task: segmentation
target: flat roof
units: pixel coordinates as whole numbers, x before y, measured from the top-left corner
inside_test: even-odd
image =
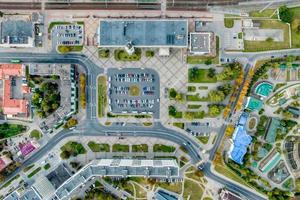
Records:
[[[29,43],[29,39],[27,38],[33,38],[33,24],[31,21],[19,20],[9,20],[5,21],[2,21],[1,24],[1,39],[0,43],[19,44],[25,44]]]
[[[188,24],[187,20],[120,20],[114,19],[112,20],[101,20],[99,28],[99,46],[124,46],[131,42],[134,46],[141,47],[187,47],[188,29]]]
[[[210,39],[211,33],[207,32],[198,33],[190,33],[190,51],[193,53],[210,53]]]

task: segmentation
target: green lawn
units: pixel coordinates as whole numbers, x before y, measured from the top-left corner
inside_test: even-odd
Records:
[[[75,156],[74,157],[80,154],[84,154],[86,153],[86,149],[84,148],[82,144],[74,141],[70,141],[65,144],[65,145],[61,147],[61,151],[62,151],[60,156],[61,156],[62,159],[67,159],[71,156]]]
[[[37,130],[32,130],[30,134],[31,139],[32,138],[36,138],[35,139],[39,140],[42,136],[41,132]]]
[[[109,49],[99,49],[98,52],[98,57],[101,58],[109,58],[110,53]]]
[[[198,109],[202,107],[202,105],[196,105],[192,104],[194,105],[188,105],[188,107],[186,108],[191,109]]]
[[[217,81],[217,80],[216,76],[212,77],[212,78],[208,76],[209,70],[207,69],[189,69],[188,72],[188,82],[193,83],[216,83]],[[192,71],[195,70],[194,72]]]
[[[23,167],[23,172],[27,172],[28,171],[35,166],[34,165],[33,163],[32,165],[28,166],[24,168]]]
[[[261,12],[257,11],[251,11],[249,14],[250,17],[266,17],[270,18],[273,14],[275,10],[273,9],[265,9],[265,10]],[[277,16],[276,14],[273,16]]]
[[[260,28],[280,29],[283,29],[284,31],[284,40],[283,42],[269,41],[250,41],[244,40],[244,51],[247,52],[267,51],[269,50],[288,49],[289,47],[289,26],[286,24],[276,20],[260,20],[261,25]]]
[[[198,93],[194,95],[187,95],[186,98],[187,101],[199,101],[203,102],[208,101],[208,98],[206,97],[200,97]]]
[[[219,42],[220,44],[219,38],[220,37],[216,36],[216,56],[212,57],[213,56],[187,56],[187,63],[190,64],[219,64]]]
[[[164,152],[171,153],[175,151],[177,149],[173,146],[169,146],[160,144],[155,144],[153,147],[153,152]]]
[[[50,169],[51,166],[48,162],[45,166],[44,164],[44,169],[46,170]]]
[[[98,79],[98,117],[101,118],[105,115],[105,111],[107,104],[107,95],[106,93],[107,89],[106,80],[106,76],[100,76]]]
[[[112,147],[112,152],[129,152],[129,145],[118,144],[114,144]]]
[[[227,28],[233,28],[234,24],[234,22],[235,18],[224,18],[224,26]]]
[[[209,140],[209,136],[198,136],[197,138],[201,143],[206,144],[207,144]]]
[[[78,52],[82,51],[83,47],[83,45],[69,46],[65,46],[61,45],[57,47],[57,49],[60,53],[64,54],[70,52]]]
[[[0,190],[9,186],[12,182],[20,177],[20,175],[18,174],[12,178],[3,185],[2,186],[0,189]]]
[[[300,31],[298,31],[298,27],[300,24],[300,7],[296,7],[288,9],[293,13],[293,18],[294,18],[291,24],[291,28],[292,32],[291,31],[292,37],[292,47],[295,48],[300,48]]]
[[[109,144],[103,143],[97,143],[93,141],[90,141],[89,143],[88,141],[88,145],[91,150],[91,151],[96,152],[110,152]]]
[[[32,177],[39,172],[39,171],[43,168],[39,167],[37,168],[28,175],[27,177],[30,178]]]
[[[196,87],[194,86],[188,86],[188,92],[195,92],[196,91]]]
[[[142,53],[141,49],[137,48],[136,48],[134,53],[131,55],[129,55],[126,51],[122,49],[118,49],[114,51],[114,57],[116,61],[137,61],[141,59],[141,53]]]
[[[158,186],[165,189],[175,193],[180,194],[182,189],[182,183],[180,182],[172,183],[164,182],[160,182],[162,183],[157,183],[157,187]]]
[[[2,123],[4,124],[0,124],[0,139],[4,138],[8,138],[19,134],[24,132],[25,130],[26,132],[26,126],[16,124],[12,124]]]
[[[193,181],[189,180],[185,180],[184,183],[184,190],[183,195],[184,199],[187,199],[189,195],[190,196],[189,200],[197,200],[201,199],[202,195],[203,195],[203,191],[201,187],[196,183]]]
[[[175,126],[181,129],[184,129],[185,125],[184,123],[180,122],[175,122],[174,121],[173,126]]]
[[[132,152],[148,152],[148,145],[146,144],[140,144],[136,145],[132,145]]]

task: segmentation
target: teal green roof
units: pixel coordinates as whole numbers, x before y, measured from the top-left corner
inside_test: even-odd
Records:
[[[274,167],[275,167],[278,162],[279,162],[281,158],[279,153],[277,152],[271,160],[262,168],[262,172],[265,173],[269,171]]]
[[[267,97],[268,96],[269,96],[273,89],[273,85],[267,82],[263,82],[259,84],[258,84],[255,89],[255,93],[261,96]]]
[[[267,142],[272,144],[273,143],[275,142],[277,134],[277,130],[280,126],[280,121],[278,119],[272,118],[271,121],[271,123],[269,124],[267,133],[265,137],[265,138]]]
[[[256,98],[252,97],[250,97],[247,102],[246,107],[248,109],[252,111],[257,110],[257,111],[261,109],[263,104],[264,103],[260,100]]]

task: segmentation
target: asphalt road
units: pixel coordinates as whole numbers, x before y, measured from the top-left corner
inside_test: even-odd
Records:
[[[46,145],[42,147],[32,156],[22,163],[27,166],[35,162],[50,152],[53,146],[62,140],[68,137],[81,135],[88,136],[99,136],[103,135],[108,136],[121,136],[148,137],[156,137],[166,139],[174,142],[180,145],[185,146],[194,163],[201,161],[201,146],[196,142],[191,137],[163,127],[160,123],[155,123],[154,127],[122,127],[122,131],[118,126],[105,127],[100,125],[97,119],[97,109],[96,105],[97,99],[96,95],[97,77],[99,74],[103,73],[103,69],[97,66],[83,55],[77,54],[68,54],[66,55],[52,54],[13,53],[0,53],[0,63],[5,63],[10,62],[11,59],[19,59],[24,63],[72,63],[81,65],[86,68],[87,76],[87,116],[84,122],[79,125],[74,131],[64,130],[52,137]],[[210,163],[206,163],[203,171],[206,176],[224,185],[229,189],[237,192],[249,199],[265,199],[248,189],[246,189],[231,181],[222,178],[212,173],[210,169]],[[264,59],[270,57],[271,55],[280,57],[288,53],[287,51],[280,52],[279,50],[275,52],[265,53],[257,55],[258,54],[249,54],[241,53],[240,57],[245,57],[251,62],[257,59]],[[223,128],[214,147],[216,149],[220,144],[224,130]],[[21,171],[20,167],[9,177],[11,178]],[[291,50],[289,54],[299,54],[300,50]],[[229,54],[225,56],[237,58],[237,54],[233,55]],[[211,151],[211,155],[214,155],[215,151]]]

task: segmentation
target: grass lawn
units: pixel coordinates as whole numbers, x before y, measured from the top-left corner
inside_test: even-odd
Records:
[[[110,152],[109,144],[103,143],[97,143],[93,141],[90,141],[89,143],[88,141],[88,145],[91,150],[91,151],[96,152]]]
[[[198,109],[202,107],[202,105],[188,105],[188,107],[186,108],[191,109]]]
[[[188,86],[188,92],[195,92],[196,91],[196,87],[194,86]]]
[[[203,176],[204,178],[204,174],[200,171],[196,169],[195,168],[194,172],[190,173],[186,173],[186,176],[197,181],[200,181],[200,183]]]
[[[195,95],[187,95],[186,98],[187,101],[199,101],[203,102],[208,101],[208,98],[206,97],[200,97],[198,93]]]
[[[142,53],[141,49],[137,48],[136,48],[134,53],[131,55],[129,55],[126,51],[122,49],[118,49],[114,51],[114,57],[116,61],[137,61],[141,59],[141,53]]]
[[[292,43],[292,47],[295,48],[300,48],[300,33],[297,29],[298,25],[300,25],[300,7],[296,7],[288,9],[293,13],[293,18],[294,18],[291,24]]]
[[[151,122],[143,122],[143,126],[149,127],[147,126],[152,126],[154,124]]]
[[[255,118],[251,118],[249,122],[249,128],[252,129],[255,127],[256,123],[256,119]]]
[[[23,172],[27,172],[28,171],[35,166],[34,165],[33,163],[32,165],[28,166],[24,168],[23,167]]]
[[[158,183],[157,186],[158,186],[165,189],[175,193],[180,194],[182,190],[182,184],[181,182],[171,183],[165,182],[161,182],[163,183]]]
[[[208,76],[209,70],[207,69],[197,69],[197,72],[193,74],[193,69],[189,69],[188,72],[188,82],[193,83],[215,83],[217,82],[217,78],[216,76],[212,77],[212,78]]]
[[[275,20],[260,20],[261,25],[260,28],[280,29],[283,29],[284,31],[284,40],[283,42],[267,41],[250,41],[244,40],[244,51],[247,52],[266,51],[270,50],[287,49],[289,48],[289,29],[288,25],[279,21]]]
[[[265,9],[265,10],[261,12],[257,11],[252,11],[249,13],[249,17],[271,17],[275,11],[274,9]],[[276,14],[273,16],[277,16]]]
[[[136,198],[145,198],[147,196],[147,192],[141,187],[138,185],[134,183],[135,188],[136,192]]]
[[[0,139],[5,138],[11,137],[19,134],[24,132],[25,130],[26,132],[26,126],[16,124],[12,124],[2,123],[4,124],[0,124]]]
[[[201,199],[202,195],[203,195],[203,191],[201,187],[196,183],[190,180],[185,180],[184,183],[184,190],[183,195],[184,199],[187,199],[189,195],[190,196],[189,200],[197,200]]]
[[[175,126],[181,129],[184,129],[185,125],[184,123],[180,122],[175,122],[174,121],[173,126]]]
[[[132,145],[132,152],[148,152],[148,145],[146,144],[140,144],[136,145]]]
[[[212,62],[210,63],[213,64],[219,64],[219,38],[220,37],[216,36],[216,51],[217,51],[216,53],[217,55],[213,57],[211,56],[187,56],[187,63],[190,64],[204,64]]]
[[[57,49],[60,53],[65,54],[63,53],[73,52],[77,52],[82,51],[83,47],[83,45],[71,46],[63,46],[61,45],[57,47]]]
[[[39,172],[39,171],[43,168],[39,167],[37,168],[28,175],[27,177],[30,178],[32,177]]]
[[[234,26],[234,22],[235,18],[224,18],[224,26],[227,28],[232,28]]]
[[[32,138],[36,138],[34,139],[39,140],[42,136],[41,132],[37,130],[32,130],[30,134],[31,139]]]
[[[109,58],[110,53],[109,49],[99,49],[98,52],[98,57],[101,58]]]
[[[44,164],[44,169],[47,170],[52,166],[48,163],[45,165]]]
[[[140,87],[137,85],[132,85],[131,87],[130,85],[129,91],[129,95],[132,96],[139,96],[140,94]]]
[[[129,145],[118,144],[114,144],[112,147],[112,152],[129,152]]]
[[[253,188],[247,184],[244,180],[245,179],[243,179],[228,168],[229,167],[219,165],[215,165],[214,167],[215,171],[216,171],[221,174],[229,178],[234,181],[243,185],[247,187],[250,187]]]
[[[201,90],[207,90],[208,88],[208,86],[199,86],[198,89]]]
[[[207,144],[209,140],[209,136],[198,136],[197,138],[201,143],[206,144]]]
[[[80,154],[84,154],[86,153],[86,149],[84,148],[82,144],[74,141],[70,141],[65,144],[65,145],[61,147],[61,151],[62,151],[61,155],[60,155],[62,159],[67,159],[71,156],[75,156],[74,157]]]
[[[107,95],[106,93],[107,89],[106,80],[106,76],[99,76],[98,81],[98,117],[100,118],[104,116],[105,115],[105,111],[107,104]]]
[[[153,151],[156,152],[166,152],[171,153],[175,151],[177,149],[173,146],[169,146],[160,144],[155,144],[153,147]]]
[[[20,177],[20,175],[18,174],[12,178],[3,185],[2,186],[0,189],[0,190],[9,186],[12,182]]]

